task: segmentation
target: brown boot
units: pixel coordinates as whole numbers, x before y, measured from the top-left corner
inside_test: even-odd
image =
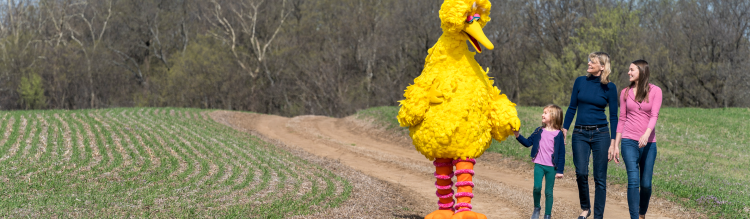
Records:
[[[645,215],[639,215],[639,219],[645,219]]]

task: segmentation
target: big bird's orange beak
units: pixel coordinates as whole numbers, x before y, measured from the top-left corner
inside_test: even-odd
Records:
[[[480,48],[479,44],[481,44],[485,47],[490,50],[494,50],[494,46],[489,40],[484,33],[481,26],[480,26],[479,22],[473,22],[464,29],[464,32],[468,34],[467,35],[472,44],[477,52],[481,53],[482,49]]]

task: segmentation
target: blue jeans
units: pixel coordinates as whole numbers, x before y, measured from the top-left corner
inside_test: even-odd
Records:
[[[621,153],[626,167],[628,179],[627,199],[631,218],[636,219],[641,215],[645,215],[647,211],[652,191],[652,179],[655,160],[657,153],[657,146],[655,142],[651,143],[647,143],[645,147],[641,148],[638,147],[638,141],[630,139],[623,139]]]
[[[595,185],[595,200],[593,214],[595,219],[603,218],[603,213],[605,208],[606,198],[606,184],[608,161],[608,151],[611,144],[611,138],[608,127],[603,127],[593,130],[573,129],[572,142],[573,158],[576,171],[576,177],[579,193],[580,203],[582,210],[591,210],[588,179],[588,171],[589,157],[593,154],[593,173]]]

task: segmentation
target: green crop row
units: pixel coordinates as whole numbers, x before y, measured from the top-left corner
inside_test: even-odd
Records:
[[[239,132],[211,120],[203,110],[171,108],[120,108],[118,109],[62,111],[24,111],[0,112],[0,175],[0,196],[4,197],[0,205],[0,217],[65,217],[88,218],[117,217],[245,217],[278,218],[311,213],[313,209],[335,207],[348,198],[351,188],[347,181],[316,165],[294,156],[251,135]]]

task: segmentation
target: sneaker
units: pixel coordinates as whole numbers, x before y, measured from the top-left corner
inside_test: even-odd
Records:
[[[531,219],[539,219],[539,217],[541,209],[540,207],[535,207],[531,217]]]

